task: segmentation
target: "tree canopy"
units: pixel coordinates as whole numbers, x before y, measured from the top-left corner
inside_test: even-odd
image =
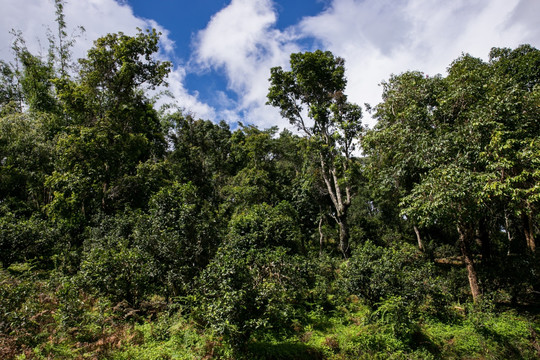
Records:
[[[61,0],[56,0],[58,32],[51,35],[47,56],[31,54],[21,33],[14,33],[15,63],[0,62],[0,359],[91,358],[123,359],[190,358],[256,359],[461,358],[538,358],[540,268],[537,247],[540,193],[540,51],[528,45],[510,49],[492,48],[487,61],[464,54],[450,64],[446,75],[429,76],[416,70],[393,75],[382,84],[383,100],[369,110],[378,123],[372,130],[362,126],[362,109],[346,98],[345,60],[327,51],[295,53],[290,56],[290,71],[278,66],[270,69],[268,105],[277,107],[296,131],[198,119],[173,107],[158,109],[149,91],[165,84],[172,64],[159,60],[159,32],[140,29],[135,35],[109,34],[95,41],[85,57],[74,63]]]
[[[267,104],[280,108],[281,116],[286,118],[308,137],[310,145],[320,163],[320,172],[333,206],[332,214],[340,229],[340,249],[344,257],[349,256],[349,228],[347,222],[348,207],[350,208],[353,189],[351,176],[357,163],[354,158],[358,138],[362,130],[361,122],[362,112],[359,106],[348,102],[344,92],[346,84],[344,60],[328,52],[319,51],[291,54],[290,62],[291,70],[286,72],[280,67],[271,68],[270,85]],[[311,124],[305,118],[307,112]]]

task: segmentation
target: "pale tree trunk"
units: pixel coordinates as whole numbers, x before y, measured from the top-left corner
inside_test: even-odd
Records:
[[[338,217],[339,232],[340,240],[340,249],[344,258],[348,258],[350,254],[349,243],[349,235],[346,214],[340,218]]]
[[[424,251],[424,247],[423,242],[418,228],[415,224],[413,227],[413,228],[415,232],[418,244],[418,247],[420,251]]]
[[[319,222],[318,231],[319,229],[320,241],[320,255],[322,255],[323,249],[324,235],[322,230],[323,216],[321,216]]]
[[[510,228],[510,224],[507,212],[505,210],[505,227],[507,235],[508,241],[508,248],[507,255],[509,256],[511,255],[512,243],[513,239],[511,235]]]
[[[336,176],[337,171],[333,164],[328,165],[321,155],[321,162],[322,176],[325,183],[334,208],[337,213],[333,216],[337,223],[339,228],[339,248],[345,258],[348,258],[350,253],[349,244],[349,234],[347,220],[348,209],[351,203],[351,190],[349,185],[345,185],[345,196],[343,196],[337,175]]]
[[[473,232],[471,230],[458,225],[457,229],[459,234],[459,240],[460,248],[467,270],[468,274],[468,278],[472,296],[475,303],[479,300],[481,294],[479,286],[477,274],[475,269],[473,259],[469,247],[469,243],[471,240]]]

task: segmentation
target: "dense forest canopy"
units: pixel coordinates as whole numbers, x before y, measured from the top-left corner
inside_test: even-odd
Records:
[[[227,123],[197,119],[173,108],[158,109],[148,90],[165,84],[172,64],[156,59],[160,35],[154,30],[140,30],[137,35],[110,34],[97,40],[85,58],[72,61],[62,10],[63,1],[56,0],[58,35],[50,39],[50,52],[44,57],[29,53],[21,33],[14,40],[15,63],[0,62],[0,358],[212,358],[460,358],[464,357],[531,358],[538,356],[540,265],[536,243],[540,214],[540,51],[526,44],[514,49],[492,48],[487,61],[464,54],[449,65],[447,75],[430,76],[414,70],[395,75],[383,83],[383,101],[368,110],[378,121],[372,130],[361,126],[362,108],[346,99],[345,61],[329,52],[317,51],[291,54],[289,71],[279,67],[269,69],[268,105],[277,107],[299,132],[241,124],[233,131]]]

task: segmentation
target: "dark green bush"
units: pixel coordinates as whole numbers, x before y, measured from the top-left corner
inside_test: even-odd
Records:
[[[82,287],[96,290],[100,293],[109,296],[114,301],[126,300],[133,305],[137,304],[156,288],[153,259],[139,249],[132,247],[127,239],[109,236],[87,245],[77,280]]]
[[[93,220],[97,225],[87,232],[78,280],[81,285],[87,286],[109,296],[115,301],[127,300],[130,304],[135,305],[153,293],[160,293],[171,296],[183,295],[191,286],[193,280],[209,261],[215,251],[220,225],[218,216],[214,216],[205,203],[198,199],[195,187],[190,184],[174,183],[163,188],[151,198],[148,213],[130,211],[114,216],[106,216]]]
[[[259,332],[263,333],[268,332],[278,334],[291,332],[293,319],[297,318],[306,293],[308,269],[305,259],[297,255],[291,254],[291,248],[297,247],[299,231],[290,214],[290,207],[285,202],[273,208],[265,204],[255,206],[251,210],[237,215],[231,220],[226,243],[220,248],[211,262],[200,275],[194,297],[197,308],[193,314],[201,323],[208,324],[235,349],[244,349],[253,334]]]
[[[373,306],[382,301],[391,297],[399,296],[406,303],[417,306],[428,296],[439,296],[438,283],[435,278],[433,266],[412,246],[404,244],[400,247],[385,247],[377,246],[368,241],[354,250],[345,268],[343,276],[344,285],[349,292],[365,300],[369,305]]]
[[[259,248],[281,246],[296,251],[299,249],[301,236],[299,226],[296,220],[296,214],[290,203],[283,201],[274,207],[264,203],[252,207],[248,210],[234,216],[229,223],[229,239],[235,243],[235,247],[241,248],[245,250],[253,248]]]
[[[140,218],[134,233],[134,246],[150,258],[155,266],[154,270],[157,281],[164,286],[165,293],[176,296],[185,294],[191,287],[192,281],[207,264],[213,256],[219,243],[221,227],[220,216],[205,202],[198,196],[196,188],[190,184],[173,183],[169,186],[163,188],[151,198],[149,212]]]
[[[255,249],[244,251],[228,247],[219,250],[215,258],[201,274],[195,297],[197,308],[194,315],[199,321],[210,326],[232,346],[237,349],[243,349],[248,343],[251,336],[256,333],[272,333],[278,336],[291,333],[293,320],[301,315],[305,286],[305,268],[301,258],[287,254],[287,250],[282,248],[268,249]]]
[[[28,218],[22,216],[18,216],[8,211],[0,217],[0,261],[6,269],[10,264],[17,262],[23,262],[29,260],[35,260],[37,264],[48,266],[47,261],[62,237],[58,230],[50,223],[43,219],[37,214]]]

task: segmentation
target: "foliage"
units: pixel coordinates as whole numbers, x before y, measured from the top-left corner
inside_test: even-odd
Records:
[[[219,215],[209,207],[207,203],[201,200],[195,187],[190,184],[180,184],[175,182],[169,186],[162,187],[150,200],[149,211],[141,219],[134,230],[134,239],[133,246],[141,251],[152,260],[154,281],[162,285],[168,295],[177,296],[185,294],[191,287],[194,278],[209,262],[217,249],[221,226]]]
[[[449,65],[448,75],[427,76],[416,70],[394,75],[383,84],[383,101],[371,109],[379,124],[366,132],[361,125],[361,108],[347,101],[344,60],[326,51],[291,54],[290,69],[271,68],[268,104],[278,107],[299,133],[196,119],[171,104],[158,111],[149,91],[165,85],[171,64],[159,60],[159,34],[154,30],[141,30],[135,35],[109,34],[95,41],[94,46],[75,67],[70,50],[76,38],[67,36],[63,0],[55,0],[57,33],[50,32],[47,58],[30,53],[20,32],[13,32],[16,63],[0,62],[0,358],[207,359],[349,359],[536,358],[540,355],[538,305],[540,264],[535,239],[538,234],[538,167],[539,51],[526,44],[515,49],[492,49],[488,62],[464,54]]]
[[[436,288],[437,284],[433,267],[424,261],[420,253],[409,245],[404,245],[398,248],[377,246],[369,241],[354,250],[344,270],[344,281],[349,293],[353,294],[366,301],[369,305],[374,306],[385,300],[390,301],[386,305],[401,303],[405,304],[410,309],[415,309],[429,297],[440,296]]]
[[[355,167],[354,154],[357,144],[357,138],[363,130],[361,124],[362,111],[358,105],[349,103],[344,92],[346,84],[344,60],[328,52],[317,51],[291,54],[290,60],[291,70],[286,72],[280,67],[271,68],[270,86],[268,94],[268,104],[279,108],[282,116],[309,138],[310,149],[318,159],[320,173],[333,206],[333,216],[339,226],[340,237],[339,248],[345,258],[349,255],[349,231],[347,223],[347,216],[353,190],[351,178]],[[305,118],[305,111],[313,123],[309,124]]]
[[[2,249],[0,256],[0,261],[5,268],[9,267],[12,263],[19,262],[23,262],[27,260],[35,260],[37,265],[46,266],[50,266],[49,259],[58,249],[63,236],[58,229],[37,215],[32,216],[28,219],[9,212],[7,213],[1,213],[0,222],[0,249]]]
[[[118,302],[125,300],[130,304],[137,304],[154,290],[156,276],[154,261],[149,255],[137,247],[133,246],[132,234],[133,220],[137,218],[132,214],[128,214],[132,216],[120,216],[110,219],[102,219],[101,224],[98,228],[93,228],[84,245],[85,249],[76,281],[83,288],[97,290],[99,293],[110,296],[113,301]]]
[[[219,249],[214,258],[199,276],[195,302],[198,306],[195,315],[199,320],[210,325],[217,333],[224,336],[225,341],[237,349],[243,349],[247,344],[251,336],[258,331],[287,332],[293,319],[297,316],[303,294],[299,289],[306,280],[306,268],[301,258],[288,254],[297,244],[298,231],[288,212],[290,208],[285,203],[275,208],[263,204],[244,214],[236,215],[229,224],[228,241]]]

